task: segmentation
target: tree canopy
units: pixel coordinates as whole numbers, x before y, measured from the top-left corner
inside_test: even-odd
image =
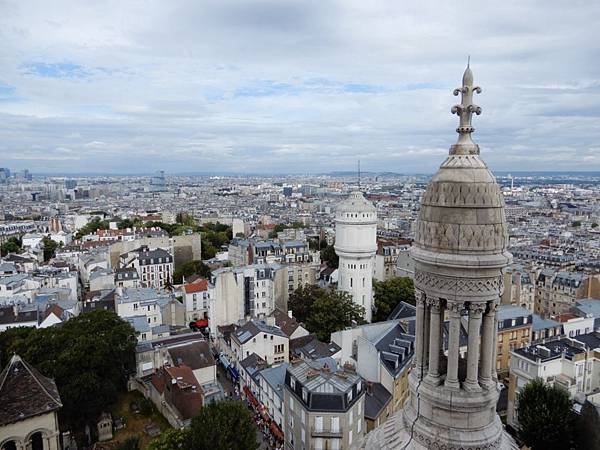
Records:
[[[557,450],[570,448],[573,436],[574,414],[572,408],[573,403],[568,392],[561,387],[546,385],[542,379],[536,378],[523,387],[522,391],[517,395],[517,414],[520,427],[520,436],[527,446],[535,450]]]
[[[193,418],[189,429],[179,430],[170,430],[151,442],[148,448],[150,450],[196,450],[200,449],[223,450],[256,450],[260,447],[257,438],[257,430],[252,420],[252,416],[248,409],[243,403],[236,401],[225,401],[206,405],[201,409],[199,415]]]
[[[75,239],[80,239],[84,236],[88,234],[96,232],[99,229],[105,230],[109,229],[110,224],[108,220],[102,220],[101,218],[96,216],[91,219],[86,225],[79,229],[75,236]]]
[[[44,237],[42,241],[43,245],[43,253],[44,261],[47,261],[54,257],[56,250],[59,246],[59,244],[55,241],[48,237]]]
[[[339,258],[335,250],[333,245],[328,245],[321,249],[320,254],[321,261],[327,263],[328,267],[332,268],[337,269],[339,265]]]
[[[309,285],[300,287],[290,295],[288,305],[297,319],[304,324],[307,330],[316,334],[321,341],[329,342],[331,333],[352,325],[353,321],[360,324],[364,322],[365,308],[355,304],[348,293],[319,288],[318,286]]]
[[[54,379],[59,390],[63,404],[61,411],[61,420],[67,426],[78,430],[86,423],[96,420],[98,416],[115,402],[119,393],[125,390],[128,375],[135,370],[135,349],[136,341],[134,329],[113,312],[100,310],[82,314],[68,321],[59,327],[39,328],[16,328],[0,333],[0,345],[3,368],[13,353],[17,353],[43,374]]]
[[[20,238],[14,237],[9,237],[0,247],[0,256],[5,256],[9,253],[20,253],[22,246],[22,242]]]
[[[374,302],[376,311],[373,317],[373,322],[382,321],[386,320],[395,307],[402,301],[413,305],[415,304],[414,291],[414,284],[411,278],[407,277],[396,277],[382,282],[373,280]]]
[[[208,279],[210,278],[211,274],[211,269],[205,264],[201,261],[194,260],[183,264],[176,269],[173,274],[173,281],[175,284],[179,284],[183,282],[183,278],[196,274]]]

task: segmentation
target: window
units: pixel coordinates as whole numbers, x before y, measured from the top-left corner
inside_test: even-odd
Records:
[[[294,401],[292,397],[290,397],[289,406],[290,411],[293,411],[294,405]],[[291,380],[292,384],[296,384],[295,383],[293,379]]]
[[[295,388],[295,380],[292,376],[290,379],[290,385],[293,391]],[[290,398],[290,401],[292,405],[293,403],[293,399]]]
[[[302,398],[306,403],[307,401],[307,392],[306,388],[303,388],[302,391]]]
[[[349,412],[348,417],[348,422],[351,427],[353,423],[353,413],[352,408]]]
[[[301,412],[301,423],[304,424],[305,424],[306,416],[305,412],[303,409]]]
[[[331,418],[331,431],[334,432],[339,432],[340,430],[339,421],[339,417],[334,417],[336,416],[332,417]]]
[[[283,353],[284,351],[284,344],[279,344],[274,346],[274,353]]]
[[[305,430],[303,429],[301,429],[301,440],[304,444],[305,440]]]
[[[349,430],[348,437],[348,442],[350,446],[352,443],[353,438],[353,434],[352,430]]]
[[[320,432],[323,430],[323,417],[321,416],[317,416],[316,418],[315,416],[314,427],[315,431]]]

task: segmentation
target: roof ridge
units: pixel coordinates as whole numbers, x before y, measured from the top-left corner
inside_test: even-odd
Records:
[[[59,396],[58,400],[54,395],[50,392],[48,390],[36,375],[36,373],[41,377],[51,380],[50,378],[46,377],[40,373],[32,366],[24,360],[16,355],[14,355],[18,357],[21,362],[30,374],[42,389],[50,398],[61,406],[63,406]]]

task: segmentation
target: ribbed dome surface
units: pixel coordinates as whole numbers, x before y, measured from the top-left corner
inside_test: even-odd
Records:
[[[504,209],[504,201],[498,185],[485,164],[478,155],[450,155],[431,180],[421,201],[421,208],[416,226],[415,239],[415,246],[425,251],[456,254],[493,254],[505,252],[508,242],[508,237]]]

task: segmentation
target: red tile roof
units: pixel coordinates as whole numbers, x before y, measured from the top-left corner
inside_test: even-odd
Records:
[[[197,281],[184,285],[185,292],[188,294],[193,293],[207,291],[208,289],[208,281],[205,279],[200,279]]]

